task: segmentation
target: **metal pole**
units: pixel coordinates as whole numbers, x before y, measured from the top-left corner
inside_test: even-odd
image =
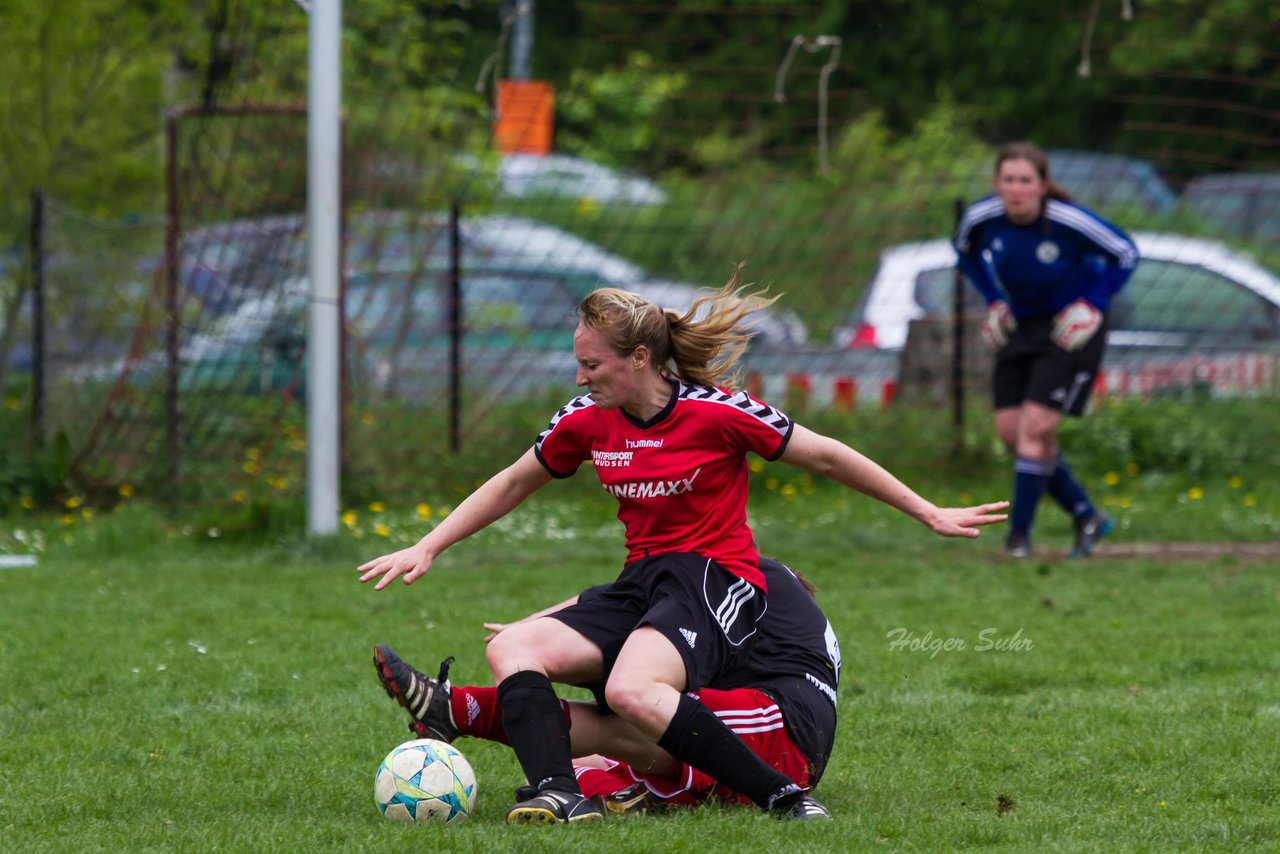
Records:
[[[165,348],[167,364],[165,396],[166,408],[166,436],[168,479],[171,484],[176,477],[180,464],[180,419],[178,347],[179,336],[178,289],[178,237],[180,233],[179,171],[178,162],[179,140],[179,115],[171,113],[166,120],[167,169],[166,180],[167,202],[165,238]]]
[[[449,440],[451,453],[457,453],[460,449],[461,367],[461,348],[463,307],[461,285],[461,261],[460,202],[456,199],[451,203],[450,219],[449,322],[450,357],[449,376]]]
[[[953,314],[953,354],[952,377],[953,399],[953,424],[957,444],[963,441],[965,398],[965,333],[964,290],[965,286],[964,277],[957,264],[954,275]],[[955,199],[955,218],[957,229],[965,208],[964,199]]]
[[[45,354],[44,247],[44,197],[41,188],[34,188],[31,193],[31,226],[30,237],[32,288],[32,363],[33,379],[32,419],[33,439],[37,446],[43,446],[45,438],[44,421],[45,397],[44,378]]]
[[[531,60],[534,37],[534,22],[535,0],[516,0],[514,12],[514,32],[511,44],[511,54],[510,73],[511,79],[523,81],[531,79]]]
[[[337,531],[339,519],[340,443],[340,289],[339,271],[341,196],[340,180],[341,164],[341,0],[313,0],[309,5],[308,93],[308,196],[310,287],[307,339],[307,533],[325,535]]]

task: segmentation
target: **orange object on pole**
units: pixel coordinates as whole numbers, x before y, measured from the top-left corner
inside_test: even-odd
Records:
[[[543,81],[500,80],[497,85],[497,115],[493,130],[495,148],[502,154],[524,153],[545,155],[551,153],[555,96],[553,84]]]

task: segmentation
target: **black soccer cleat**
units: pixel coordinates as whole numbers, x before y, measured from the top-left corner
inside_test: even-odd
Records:
[[[828,809],[823,805],[808,795],[804,795],[789,808],[773,812],[777,817],[787,820],[812,821],[830,821],[832,817]]]
[[[1115,522],[1110,516],[1099,511],[1095,511],[1086,517],[1076,520],[1075,525],[1075,538],[1071,558],[1080,558],[1089,556],[1092,552],[1098,541],[1110,534],[1115,529]]]
[[[1008,535],[1005,542],[1004,551],[1007,556],[1014,558],[1025,558],[1030,556],[1031,550],[1029,536],[1024,532],[1015,530],[1011,530]]]
[[[610,816],[643,814],[647,812],[660,810],[663,806],[658,798],[653,795],[644,783],[639,783],[609,794],[600,799],[598,804],[603,807],[604,812]]]
[[[448,680],[448,669],[454,658],[450,657],[442,661],[437,679],[425,676],[402,659],[386,644],[376,644],[374,662],[379,680],[386,692],[408,711],[411,717],[409,730],[422,738],[429,738],[451,743],[460,735],[452,717],[450,706],[450,684]]]
[[[581,794],[551,790],[535,790],[528,787],[517,790],[517,798],[523,798],[508,811],[506,819],[508,824],[560,824],[603,821],[604,815],[597,805]]]

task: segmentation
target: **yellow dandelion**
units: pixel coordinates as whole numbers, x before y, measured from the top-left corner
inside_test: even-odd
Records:
[[[260,473],[261,468],[258,463],[251,461],[247,461],[242,464],[242,472],[251,476],[255,476]]]
[[[81,510],[81,517],[87,521],[93,519],[93,511],[90,507],[86,507]]]
[[[361,418],[361,423],[366,426],[373,426],[375,423],[375,419],[372,413],[364,413]]]
[[[281,491],[285,489],[287,485],[287,480],[281,475],[274,474],[267,477],[266,480],[269,486],[278,491]]]
[[[1257,498],[1253,495],[1250,494],[1245,496],[1243,500],[1244,505],[1248,507],[1255,507],[1257,504]]]
[[[1189,499],[1195,501],[1201,500],[1203,498],[1204,494],[1203,490],[1198,486],[1189,488],[1187,495]]]
[[[232,499],[235,503],[242,504],[248,500],[248,496],[245,490],[238,490],[233,494]]]
[[[763,472],[765,465],[764,460],[754,457],[750,459],[748,466],[750,471],[757,474]]]
[[[766,480],[765,485],[768,490],[777,490],[779,485],[778,479],[774,477],[771,477]]]
[[[120,496],[124,498],[128,498],[134,496],[134,487],[128,483],[124,483],[118,487],[117,491]]]
[[[783,485],[780,491],[783,496],[789,498],[793,498],[797,492],[796,487],[792,484],[788,483],[788,484]]]
[[[1137,463],[1130,462],[1125,466],[1126,474],[1132,477],[1137,476],[1140,472],[1140,468]]]
[[[245,450],[245,458],[250,461],[259,461],[261,458],[261,450],[255,447],[251,447]]]
[[[579,213],[584,213],[588,214],[596,212],[600,206],[599,202],[594,198],[590,196],[584,196],[579,199],[576,207]]]
[[[388,525],[380,522],[374,527],[374,532],[377,536],[384,537],[390,537],[390,529]]]
[[[75,509],[81,506],[82,501],[79,497],[73,496],[65,500],[65,506],[69,509]]]
[[[25,495],[20,498],[20,504],[23,509],[30,510],[36,508],[36,500],[31,496]]]
[[[356,512],[352,510],[346,510],[341,516],[341,520],[344,525],[349,528],[352,528],[356,525],[358,517]]]
[[[1120,477],[1118,473],[1114,471],[1108,471],[1104,476],[1104,483],[1109,486],[1114,486],[1118,484],[1120,480]]]
[[[1117,505],[1121,508],[1126,509],[1130,508],[1132,503],[1130,497],[1122,497],[1117,500]]]
[[[432,509],[428,503],[418,503],[415,509],[416,514],[421,520],[425,521],[430,519],[432,514]]]
[[[1240,489],[1243,484],[1243,479],[1238,475],[1234,475],[1228,478],[1228,485],[1233,489]]]
[[[18,396],[10,395],[5,398],[5,406],[9,409],[14,411],[18,410],[21,404],[21,400]]]
[[[385,511],[385,504],[381,501],[374,501],[369,504],[369,510],[374,513],[381,513]]]
[[[65,526],[69,526],[74,524],[76,520],[75,515],[69,513],[63,515],[62,520],[62,524]]]

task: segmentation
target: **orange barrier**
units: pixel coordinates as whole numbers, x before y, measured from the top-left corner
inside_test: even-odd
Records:
[[[553,84],[543,81],[500,80],[497,85],[497,115],[493,130],[495,148],[502,154],[524,153],[545,155],[551,152],[552,146],[555,94]]]

